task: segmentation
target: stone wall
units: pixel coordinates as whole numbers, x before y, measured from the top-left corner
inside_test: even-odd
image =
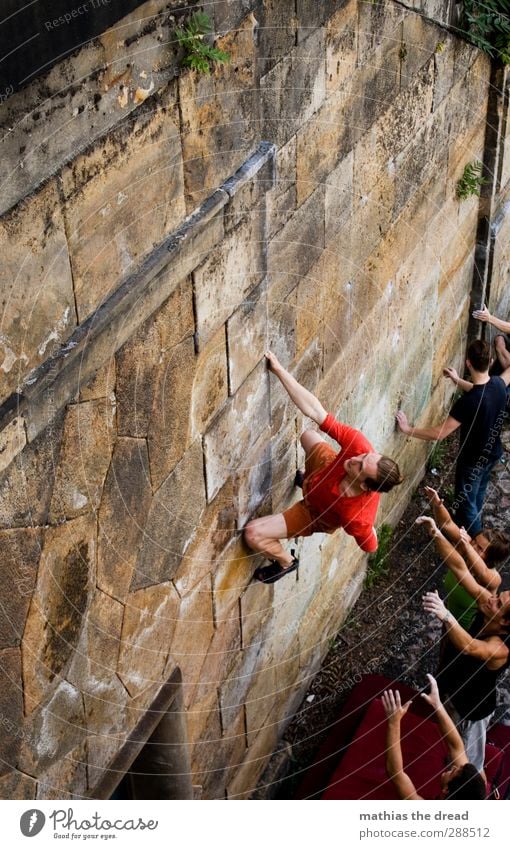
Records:
[[[405,485],[383,500],[379,521],[396,521],[421,474],[428,447],[395,434],[394,415],[399,406],[423,424],[444,414],[452,394],[440,373],[446,361],[460,367],[465,343],[479,213],[477,198],[459,203],[454,188],[466,162],[483,157],[491,64],[477,50],[398,2],[218,2],[214,6],[220,43],[232,56],[208,78],[180,72],[167,37],[173,4],[152,0],[126,20],[126,37],[109,32],[49,73],[47,127],[21,152],[19,123],[7,139],[9,161],[26,163],[10,181],[11,202],[0,221],[4,268],[0,533],[2,582],[0,719],[5,728],[0,788],[3,797],[54,798],[92,795],[102,775],[177,665],[182,672],[194,784],[202,798],[248,797],[362,584],[366,559],[346,534],[318,535],[300,542],[301,574],[270,586],[249,583],[258,561],[243,546],[239,533],[249,517],[283,509],[297,498],[292,479],[303,458],[296,438],[306,423],[265,368],[263,353],[268,346],[335,414],[362,429],[378,448],[396,457],[407,475]],[[41,81],[14,96],[9,108],[33,121]],[[53,110],[64,73],[63,110],[77,120],[67,124]],[[107,101],[95,114],[93,78]],[[153,88],[142,102],[135,96],[141,82]],[[143,13],[152,23],[139,33]]]

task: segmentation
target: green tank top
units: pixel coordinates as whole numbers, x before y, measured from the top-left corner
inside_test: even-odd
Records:
[[[443,584],[446,594],[446,604],[448,609],[464,629],[468,630],[473,621],[477,611],[477,603],[472,597],[457,581],[453,573],[448,570],[444,579]]]

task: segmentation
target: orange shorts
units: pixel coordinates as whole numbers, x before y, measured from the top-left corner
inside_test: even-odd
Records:
[[[287,529],[287,538],[305,536],[318,532],[333,533],[337,528],[327,529],[312,516],[304,500],[301,500],[282,513]],[[303,486],[304,494],[307,490],[307,480],[310,475],[325,467],[337,456],[337,452],[328,444],[324,441],[316,445],[307,457],[305,464],[305,476]]]

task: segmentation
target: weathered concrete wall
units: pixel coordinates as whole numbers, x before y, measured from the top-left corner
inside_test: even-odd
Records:
[[[298,496],[291,485],[301,458],[296,439],[305,422],[264,367],[263,352],[268,345],[332,411],[363,430],[378,448],[396,457],[407,475],[407,483],[384,501],[379,520],[396,520],[421,472],[427,447],[394,434],[394,414],[399,405],[423,424],[443,414],[452,392],[440,376],[446,360],[460,366],[467,324],[478,216],[477,198],[459,204],[454,188],[466,162],[483,156],[490,65],[478,51],[396,2],[216,2],[216,27],[233,59],[207,79],[187,72],[160,82],[142,104],[117,89],[94,141],[63,163],[56,143],[44,183],[43,161],[12,189],[13,205],[1,219],[4,256],[10,256],[2,328],[4,421],[0,511],[3,603],[0,633],[3,679],[1,720],[19,730],[2,754],[1,794],[42,798],[93,794],[98,780],[176,665],[182,669],[194,779],[204,798],[247,797],[361,586],[365,558],[343,533],[300,541],[301,574],[271,586],[249,583],[258,561],[243,548],[239,533],[249,516],[283,509]],[[263,139],[270,142],[248,170],[228,181]],[[140,35],[145,49],[163,50],[157,35]],[[65,66],[89,60],[93,44]],[[173,5],[153,2],[155,12]],[[181,224],[205,200],[200,213]]]

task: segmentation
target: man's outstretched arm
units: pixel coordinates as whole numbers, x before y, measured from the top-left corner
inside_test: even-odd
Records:
[[[436,680],[431,674],[427,674],[430,686],[430,694],[421,693],[421,696],[431,705],[435,712],[436,718],[444,739],[448,747],[451,761],[453,766],[463,766],[468,761],[462,739],[456,727],[441,701]]]
[[[418,800],[422,798],[417,792],[414,784],[404,769],[401,745],[401,721],[410,706],[410,701],[402,706],[399,691],[388,690],[383,693],[382,699],[387,719],[386,756],[386,772],[393,783],[396,791],[401,799]]]
[[[396,415],[396,419],[398,427],[404,434],[427,441],[442,441],[460,426],[460,422],[450,416],[440,425],[421,428],[411,426],[408,421],[406,414],[400,410]]]
[[[317,398],[300,384],[280,363],[275,355],[271,351],[266,351],[265,355],[270,369],[278,378],[286,390],[292,400],[303,414],[315,421],[318,425],[322,425],[327,416],[327,412]]]

